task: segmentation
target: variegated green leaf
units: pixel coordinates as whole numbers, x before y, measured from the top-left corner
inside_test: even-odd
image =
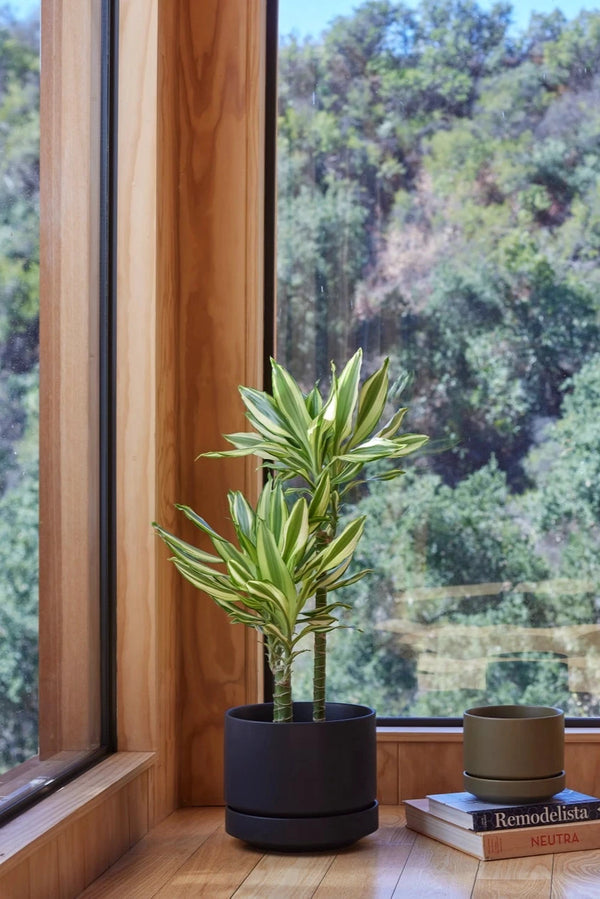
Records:
[[[274,585],[286,596],[295,598],[296,592],[292,578],[282,557],[273,534],[261,520],[257,524],[257,556],[258,562],[257,571],[258,577]]]
[[[308,445],[307,434],[307,429],[310,424],[311,419],[306,408],[304,397],[296,382],[287,371],[271,359],[272,375],[272,385],[273,395],[282,418],[287,421],[290,429],[302,444]]]
[[[324,471],[320,477],[312,495],[308,511],[310,521],[318,526],[326,516],[328,511],[331,494],[331,481],[328,471]]]
[[[246,537],[248,541],[253,541],[254,535],[255,514],[250,505],[244,496],[240,491],[230,491],[228,494],[228,502],[231,516],[238,538],[242,535]]]
[[[289,512],[287,506],[283,489],[280,483],[269,479],[264,486],[258,501],[256,513],[257,519],[261,519],[272,533],[277,541],[289,516]]]
[[[209,524],[190,507],[182,504],[176,504],[175,508],[183,513],[193,524],[210,537],[219,540],[224,540]]]
[[[230,602],[239,601],[239,594],[231,587],[227,587],[220,584],[216,579],[206,578],[200,574],[189,570],[186,565],[181,563],[177,558],[173,560],[175,566],[186,579],[196,587],[205,592],[213,598],[218,598]]]
[[[230,560],[227,565],[227,570],[233,587],[244,592],[247,588],[248,581],[256,578],[256,567],[250,564],[242,565],[238,560]]]
[[[351,585],[362,579],[362,578],[371,573],[372,569],[364,569],[352,575],[347,578],[335,581],[333,586],[327,587],[328,591],[337,590]]]
[[[342,609],[347,610],[351,608],[348,604],[337,600],[336,600],[316,608],[312,608],[304,611],[301,617],[300,624],[302,624],[306,621],[323,616],[321,615],[331,616]]]
[[[261,435],[253,432],[236,432],[234,433],[224,435],[225,439],[235,447],[241,449],[246,449],[253,452],[256,446],[268,446],[268,444]]]
[[[333,585],[339,580],[341,580],[352,561],[352,554],[336,567],[329,568],[318,577],[317,585],[319,589],[327,591],[333,589]]]
[[[178,565],[180,569],[184,569],[192,576],[200,580],[205,584],[208,585],[213,583],[224,589],[230,589],[232,585],[226,572],[215,569],[196,561],[191,561],[184,556],[176,555],[170,559]]]
[[[176,562],[179,567],[183,568],[191,574],[207,583],[214,581],[224,587],[228,587],[227,575],[217,569],[212,568],[205,564],[188,558],[180,553],[176,553],[170,560]]]
[[[364,467],[364,462],[360,461],[359,462],[347,463],[342,467],[338,471],[333,479],[335,486],[342,485],[346,485],[347,489],[345,492],[353,487],[356,483],[356,479]]]
[[[336,568],[353,554],[364,530],[365,516],[355,519],[348,524],[339,536],[334,538],[328,546],[321,552],[319,567],[321,571]]]
[[[393,438],[396,434],[400,427],[408,409],[408,407],[403,407],[396,411],[390,420],[374,436],[386,438]]]
[[[370,480],[387,481],[391,481],[406,473],[404,469],[390,469],[390,470],[380,473],[375,474]]]
[[[393,441],[397,444],[397,450],[394,455],[397,457],[408,455],[421,448],[429,439],[427,435],[411,434],[405,434]]]
[[[272,458],[276,460],[275,467],[282,468],[287,472],[287,477],[305,476],[305,472],[310,472],[312,469],[312,458],[310,450],[303,447],[298,447],[288,443],[277,448],[273,445],[271,448],[272,452]]]
[[[241,554],[239,550],[229,541],[222,537],[202,518],[189,507],[177,504],[176,508],[184,513],[185,516],[195,524],[198,528],[209,536],[216,551],[224,562],[226,562],[233,558],[240,558]]]
[[[344,439],[351,433],[358,397],[358,392],[362,359],[362,350],[359,349],[345,366],[337,381],[337,397],[335,421],[335,435],[336,447],[340,446]]]
[[[332,364],[332,382],[330,392],[321,412],[319,418],[325,423],[325,427],[335,427],[337,412],[337,378],[335,374],[335,368]]]
[[[215,458],[238,457],[250,454],[254,454],[264,458],[270,458],[271,446],[260,434],[252,432],[237,432],[230,434],[224,435],[224,438],[236,448],[232,450],[212,451],[199,454],[195,459],[206,458]]]
[[[262,580],[248,581],[248,592],[254,597],[261,599],[272,606],[275,622],[282,632],[289,636],[293,631],[295,623],[295,611],[290,605],[289,600],[285,593],[278,588],[275,584],[269,583]]]
[[[267,462],[270,462],[277,457],[272,448],[265,446],[258,446],[252,449],[237,449],[217,451],[208,452],[200,454],[197,458],[212,458],[216,459],[231,458],[241,458],[249,455],[253,455]]]
[[[330,619],[319,619],[313,623],[308,623],[298,634],[294,641],[294,645],[312,634],[319,633],[328,633],[340,628],[341,626],[335,617]]]
[[[279,545],[282,557],[289,570],[293,570],[298,560],[305,550],[309,535],[309,514],[305,499],[299,499],[294,505],[283,529]]]
[[[305,398],[305,403],[307,411],[311,419],[316,418],[323,406],[323,400],[317,385],[316,384]]]
[[[340,460],[355,463],[361,462],[366,463],[398,455],[399,446],[397,442],[388,439],[373,437],[350,450],[337,456]]]
[[[282,630],[272,623],[266,623],[259,629],[268,637],[273,638],[286,646],[289,642],[289,637],[284,634]]]
[[[312,485],[315,476],[321,468],[327,443],[327,434],[333,428],[334,420],[325,421],[323,417],[323,413],[320,413],[310,426],[308,432],[310,451],[310,462],[308,468],[308,474],[307,481]]]
[[[388,393],[389,382],[388,375],[389,360],[387,358],[381,367],[365,381],[361,389],[358,402],[358,410],[355,428],[349,443],[349,447],[357,446],[369,437],[377,425],[384,411]]]
[[[230,618],[232,622],[255,628],[260,630],[260,622],[252,612],[247,612],[234,606],[230,606],[217,598],[213,598],[217,605],[225,611]]]
[[[288,426],[282,418],[273,401],[266,393],[251,388],[241,387],[240,392],[246,408],[246,415],[261,435],[277,442],[287,442],[291,437]]]
[[[190,559],[206,563],[221,563],[221,559],[219,556],[203,551],[181,539],[176,537],[165,530],[154,521],[153,526],[156,532],[171,549],[173,551],[181,554]]]

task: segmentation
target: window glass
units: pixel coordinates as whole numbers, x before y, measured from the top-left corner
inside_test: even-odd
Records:
[[[44,0],[41,24],[39,2],[15,0],[0,7],[0,823],[104,756],[114,745],[113,686],[113,647],[101,635],[111,633],[114,589],[114,492],[112,344],[113,252],[112,141],[116,83],[111,68],[115,4],[110,0],[78,4]]]
[[[36,754],[38,745],[38,525],[39,317],[39,5],[30,3],[0,8],[0,773]]]
[[[389,355],[394,376],[405,381],[403,400],[410,408],[406,429],[431,435],[430,447],[396,480],[367,486],[352,501],[370,517],[357,559],[374,573],[346,590],[348,630],[335,633],[330,639],[329,698],[370,703],[383,717],[458,717],[470,705],[520,702],[559,705],[575,719],[600,716],[600,561],[600,14],[569,2],[496,4],[444,0],[299,3],[279,0],[277,355],[305,385],[327,381],[331,359],[341,366],[358,345],[364,347],[366,375]],[[309,696],[309,676],[295,698]]]

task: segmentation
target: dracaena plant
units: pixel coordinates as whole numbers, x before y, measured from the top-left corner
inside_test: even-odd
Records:
[[[388,418],[383,418],[394,394],[389,381],[389,359],[361,385],[362,352],[358,350],[338,375],[332,364],[331,387],[324,396],[317,385],[306,395],[287,370],[272,359],[272,389],[270,393],[240,386],[241,396],[253,431],[224,435],[234,449],[202,454],[215,457],[255,455],[261,459],[276,483],[282,485],[288,498],[297,497],[306,501],[308,533],[312,551],[318,556],[336,544],[341,506],[344,497],[365,480],[365,465],[376,461],[400,459],[418,450],[429,439],[424,435],[399,433],[407,408],[396,408]],[[337,585],[326,579],[313,580],[309,589],[314,589],[315,607],[306,620],[322,622],[322,626],[309,628],[314,634],[313,720],[324,720],[326,685],[326,637],[332,626],[326,623],[334,610],[326,595]],[[403,473],[402,468],[391,468],[370,475],[375,479],[394,479]]]
[[[355,581],[367,572],[362,571],[346,578],[347,570],[364,527],[364,517],[354,518],[334,540],[324,544],[310,526],[308,504],[303,496],[291,504],[286,500],[282,484],[269,479],[264,487],[254,510],[241,493],[232,491],[228,494],[230,514],[235,533],[236,544],[222,537],[202,518],[187,506],[177,506],[212,542],[215,553],[205,552],[171,534],[155,523],[154,527],[173,553],[172,560],[182,575],[196,587],[205,592],[228,614],[232,621],[253,627],[263,634],[267,649],[268,662],[274,678],[274,721],[293,721],[291,674],[299,641],[309,634],[324,634],[339,626],[336,613],[342,604],[338,602],[309,606],[308,601],[320,591],[332,591]]]

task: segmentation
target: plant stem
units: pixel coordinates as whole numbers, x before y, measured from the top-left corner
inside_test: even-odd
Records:
[[[291,679],[292,669],[292,658],[291,649],[276,642],[267,641],[269,664],[274,679],[273,700],[273,722],[291,722],[293,718],[292,687]]]
[[[313,696],[313,721],[325,721],[326,682],[326,651],[327,637],[326,633],[315,633],[314,640]],[[324,588],[316,591],[315,600],[315,609],[323,608],[326,604],[327,600],[327,592]]]
[[[314,640],[313,681],[313,721],[326,721],[326,672],[327,650],[327,633],[315,633]],[[339,495],[334,491],[331,497],[328,512],[328,530],[321,530],[317,536],[317,546],[319,550],[324,548],[336,535],[338,522],[339,502]],[[327,603],[327,589],[317,589],[315,597],[315,609],[323,609]]]
[[[289,722],[293,720],[293,711],[291,685],[291,677],[288,669],[288,673],[280,678],[276,676],[274,686],[274,699],[273,720],[276,722]]]

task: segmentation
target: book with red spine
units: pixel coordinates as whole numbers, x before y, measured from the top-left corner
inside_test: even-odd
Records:
[[[577,823],[557,824],[490,831],[474,831],[439,817],[431,812],[428,799],[405,800],[406,824],[411,829],[482,860],[504,859],[583,850],[600,849],[600,819]]]

